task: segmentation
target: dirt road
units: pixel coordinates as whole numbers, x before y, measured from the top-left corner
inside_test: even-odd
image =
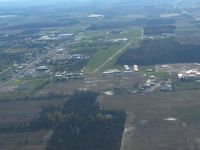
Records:
[[[127,115],[127,120],[125,126],[124,132],[122,138],[121,146],[120,150],[131,150],[133,149],[133,145],[131,139],[133,139],[135,128],[134,124],[133,122],[135,118],[133,112],[128,112]]]

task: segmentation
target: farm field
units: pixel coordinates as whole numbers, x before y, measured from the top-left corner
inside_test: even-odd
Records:
[[[30,2],[5,3],[0,1],[0,150],[86,150],[90,149],[105,150],[194,150],[200,149],[200,66],[200,4],[198,0],[152,0],[111,0],[107,1],[93,0],[81,0],[69,1],[61,0],[56,2],[47,0]]]
[[[200,113],[198,108],[200,104],[198,97],[200,96],[198,91],[178,91],[180,92],[160,93],[155,93],[139,95],[107,96],[101,96],[98,100],[100,104],[103,109],[123,109],[127,112],[128,116],[124,136],[124,147],[122,147],[122,150],[129,149],[138,149],[143,150],[152,149],[177,149],[181,148],[186,150],[192,147],[199,148],[200,144],[198,139],[200,138],[198,133],[200,133],[199,122],[199,113]]]
[[[40,130],[42,131],[33,131],[13,133],[0,133],[0,149],[3,150],[19,150],[17,149],[24,150],[36,150],[34,149],[40,150],[44,150],[46,147],[46,143],[47,145],[48,140],[52,133],[52,131],[44,130]]]

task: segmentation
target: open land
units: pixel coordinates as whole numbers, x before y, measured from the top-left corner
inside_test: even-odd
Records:
[[[101,108],[107,113],[112,110],[124,110],[127,115],[123,135],[118,135],[118,141],[122,137],[121,145],[117,143],[116,148],[123,150],[161,150],[193,150],[200,149],[199,107],[200,73],[200,57],[199,53],[200,31],[200,6],[197,0],[190,1],[186,0],[167,1],[153,0],[150,5],[146,0],[136,1],[116,1],[91,3],[87,2],[79,6],[71,4],[66,6],[62,4],[23,8],[17,7],[4,9],[0,9],[0,142],[0,149],[11,150],[30,150],[34,149],[43,150],[47,149],[50,139],[59,132],[53,132],[54,128],[42,126],[38,128],[31,126],[40,118],[47,108],[47,117],[50,109],[57,109],[49,119],[60,121],[63,114],[62,110],[71,95],[78,90],[83,91],[96,91],[99,95],[97,99]],[[99,114],[98,118],[109,119],[111,115]]]

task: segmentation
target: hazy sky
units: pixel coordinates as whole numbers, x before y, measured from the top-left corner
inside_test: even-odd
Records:
[[[13,3],[17,4],[15,3],[22,4],[31,4],[29,5],[34,4],[40,4],[49,3],[53,3],[68,2],[74,2],[83,1],[81,2],[85,1],[89,1],[87,0],[0,0],[0,3],[2,3],[15,4]]]
[[[93,1],[95,0],[0,0],[0,2],[15,2],[16,4],[16,2],[31,3],[35,3],[40,2],[38,3],[49,2],[57,2],[55,3],[64,2],[82,2]]]
[[[88,3],[96,1],[103,1],[101,0],[0,0],[0,8],[4,8],[19,7],[21,8],[22,7],[36,6],[43,5],[52,5],[61,3],[62,4],[63,2],[67,4],[70,4],[66,6],[81,4],[84,4],[90,2]],[[109,1],[111,0],[107,0]]]
[[[18,1],[22,1],[20,0],[0,0],[0,2],[7,2]]]
[[[57,2],[61,2],[65,1],[68,2],[73,1],[71,0],[0,0],[0,2],[24,2],[28,3],[26,2],[30,3],[34,3],[38,1],[43,2],[44,1]],[[79,0],[72,0],[74,1],[78,1]],[[84,1],[85,0],[83,0],[83,1]]]
[[[1,2],[30,2],[41,1],[39,2],[44,1],[44,0],[0,0],[0,1]],[[61,2],[66,1],[64,2],[77,1],[88,1],[86,0],[49,0],[47,1]],[[45,0],[46,1],[48,0]],[[91,0],[91,1],[92,1],[93,0]]]
[[[21,7],[19,8],[24,7],[34,6],[43,5],[48,5],[60,3],[65,2],[70,3],[74,1],[77,2],[75,1],[80,1],[78,0],[0,0],[0,8],[6,8]]]

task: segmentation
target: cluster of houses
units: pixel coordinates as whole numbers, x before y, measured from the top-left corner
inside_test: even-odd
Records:
[[[178,78],[182,81],[192,81],[199,80],[200,78],[200,71],[197,69],[193,69],[191,70],[190,70],[183,72],[178,73]]]
[[[57,72],[55,75],[55,79],[58,80],[66,80],[79,79],[83,79],[84,77],[83,73],[68,73],[65,71],[63,72]]]
[[[171,79],[165,80],[160,81],[156,79],[157,78],[153,75],[151,76],[150,76],[142,86],[141,89],[142,91],[151,92],[152,92],[158,89],[158,90],[166,92],[168,91],[172,91],[173,89],[172,81]]]
[[[121,43],[129,41],[128,40],[128,38],[119,38],[117,39],[112,39],[107,42],[117,43]]]
[[[139,69],[138,65],[131,66],[127,65],[124,65],[124,69],[123,70],[115,69],[108,69],[102,73],[105,74],[109,74],[122,73],[122,72],[126,73],[137,72],[139,71]]]
[[[74,38],[74,33],[65,33],[61,34],[57,34],[43,35],[36,40],[41,41],[50,41],[64,38],[69,38],[70,40],[73,36]]]

